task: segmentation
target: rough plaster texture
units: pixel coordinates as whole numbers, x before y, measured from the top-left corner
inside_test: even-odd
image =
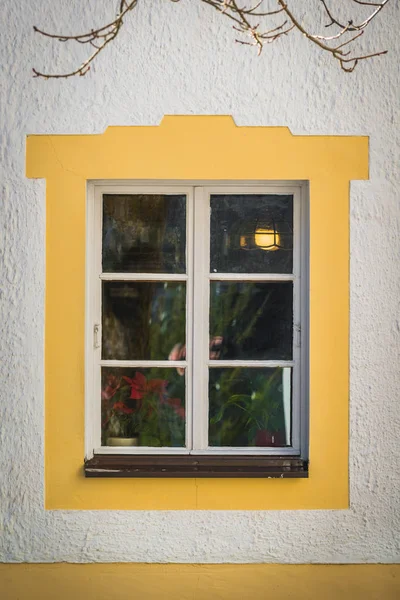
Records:
[[[64,44],[53,44],[33,36],[32,24],[69,32],[91,26],[96,4],[99,23],[109,17],[111,1],[101,0],[83,2],[3,0],[0,45],[0,142],[1,228],[0,244],[1,284],[1,384],[0,557],[5,561],[260,562],[395,562],[400,560],[399,429],[399,227],[399,38],[393,24],[400,20],[400,5],[394,0],[371,27],[375,48],[388,48],[391,54],[363,65],[351,75],[344,74],[333,61],[296,34],[268,47],[258,59],[252,49],[234,44],[234,35],[227,22],[194,0],[143,2],[118,41],[109,47],[88,77],[65,81],[32,80],[31,67],[66,67],[71,59]],[[239,125],[286,125],[296,134],[353,134],[370,136],[370,181],[351,184],[351,509],[338,511],[201,512],[45,511],[43,505],[43,388],[45,183],[24,178],[26,134],[38,133],[100,133],[109,125],[157,125],[164,114],[232,114]]]

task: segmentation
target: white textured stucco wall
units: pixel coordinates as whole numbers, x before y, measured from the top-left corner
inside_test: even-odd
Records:
[[[371,27],[375,49],[389,48],[390,54],[362,65],[351,75],[344,74],[329,56],[325,56],[298,34],[266,47],[260,59],[251,48],[235,45],[229,22],[195,0],[183,0],[178,5],[167,0],[143,1],[116,43],[108,47],[88,77],[70,80],[45,81],[31,78],[31,67],[69,65],[66,44],[52,44],[33,35],[33,23],[54,30],[77,32],[92,24],[95,5],[100,6],[98,24],[106,20],[116,4],[111,0],[70,1],[56,0],[3,0],[1,11],[0,62],[1,309],[0,532],[0,558],[5,561],[274,562],[396,562],[400,561],[399,426],[399,342],[400,338],[399,251],[400,218],[399,201],[399,36],[394,24],[400,21],[399,2],[393,0]],[[353,134],[370,136],[370,181],[351,185],[351,510],[338,511],[201,512],[45,511],[43,507],[43,395],[45,182],[24,179],[26,134],[37,133],[100,133],[109,125],[157,125],[164,114],[232,114],[238,125],[287,125],[294,134]]]

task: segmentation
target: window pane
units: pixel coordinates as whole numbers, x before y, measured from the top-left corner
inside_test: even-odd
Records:
[[[292,369],[282,368],[212,368],[209,372],[209,395],[210,399],[209,414],[209,446],[252,447],[285,446],[290,445],[291,397],[291,378],[289,374]]]
[[[210,359],[269,360],[273,359],[290,360],[292,356],[293,302],[293,282],[278,282],[274,283],[254,282],[233,282],[211,281],[210,286]]]
[[[160,273],[184,273],[186,268],[185,261],[186,233],[186,195],[171,195],[137,194],[135,195],[103,195],[103,229],[102,266],[103,272],[137,272]]]
[[[211,195],[211,245],[210,249],[211,259],[211,273],[291,273],[293,266],[292,254],[293,242],[293,195],[266,195],[242,194],[240,195]]]
[[[130,446],[171,447],[185,447],[185,377],[175,369],[159,368],[138,369],[132,368],[103,368],[101,396],[102,408],[102,445]]]
[[[185,345],[185,316],[186,284],[182,282],[123,282],[110,281],[102,283],[102,358],[110,360],[167,360],[176,344]]]

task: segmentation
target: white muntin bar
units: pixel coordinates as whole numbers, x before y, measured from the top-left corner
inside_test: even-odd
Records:
[[[133,447],[113,446],[100,446],[94,449],[94,454],[121,455],[128,455],[132,454],[139,455],[180,455],[203,456],[225,456],[229,455],[252,456],[291,456],[300,454],[299,450],[292,446],[288,447],[209,447],[202,450],[190,450],[186,448],[137,446]]]
[[[186,448],[168,447],[131,446],[133,447],[113,446],[100,446],[94,450],[94,454],[121,455],[139,454],[150,455],[188,455],[190,451]]]
[[[164,282],[168,281],[185,282],[188,280],[188,275],[184,274],[140,273],[100,273],[100,280],[105,281],[157,281]]]
[[[187,368],[189,362],[185,361],[154,360],[101,360],[99,363],[101,367],[118,368],[154,368],[152,367],[161,368]]]
[[[293,281],[296,277],[292,274],[255,273],[254,274],[244,273],[237,274],[237,273],[215,273],[210,273],[209,278],[212,281],[253,281],[278,282]]]
[[[209,447],[204,450],[194,450],[189,453],[192,455],[197,455],[201,456],[206,455],[211,455],[218,456],[222,455],[261,456],[265,455],[280,456],[291,456],[300,454],[299,450],[292,446],[278,447],[231,447],[225,446],[223,447]]]
[[[235,368],[239,367],[248,368],[283,368],[294,367],[294,361],[288,361],[260,360],[262,361],[254,360],[211,360],[207,363],[210,368]]]

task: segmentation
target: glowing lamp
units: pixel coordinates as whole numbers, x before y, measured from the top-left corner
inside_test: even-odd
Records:
[[[240,238],[240,247],[242,248],[246,248],[248,245],[248,241],[247,236],[243,235],[241,235]]]
[[[272,229],[257,228],[255,232],[255,245],[264,250],[269,251],[275,251],[280,249],[280,234],[276,230]]]

